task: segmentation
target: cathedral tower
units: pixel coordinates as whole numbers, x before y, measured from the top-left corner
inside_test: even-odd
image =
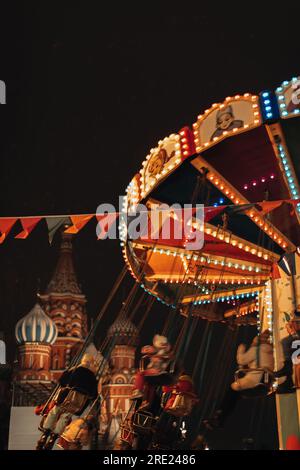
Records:
[[[138,337],[138,331],[134,324],[123,314],[121,317],[112,324],[108,331],[108,337],[113,342],[114,346],[111,353],[110,360],[109,382],[103,385],[103,396],[106,397],[108,415],[116,410],[123,415],[127,413],[130,405],[129,399],[132,393],[135,373],[135,354]]]
[[[87,316],[85,311],[86,299],[82,292],[77,280],[74,268],[72,254],[72,234],[62,233],[62,236],[59,260],[52,278],[44,295],[40,295],[46,313],[52,319],[56,326],[58,331],[58,335],[54,345],[52,347],[52,362],[51,367],[55,381],[70,363],[70,362],[80,348],[87,333]]]
[[[19,383],[31,381],[31,383],[47,381],[48,383],[52,379],[50,370],[51,368],[51,347],[57,337],[57,329],[55,324],[45,313],[37,302],[27,315],[19,320],[15,329],[15,334],[18,345],[18,370],[16,373],[16,379]]]

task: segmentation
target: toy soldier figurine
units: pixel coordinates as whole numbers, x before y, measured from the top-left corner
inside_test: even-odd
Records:
[[[55,394],[52,405],[48,408],[48,412],[47,416],[43,418],[42,423],[40,428],[43,433],[37,444],[36,450],[51,450],[53,447],[57,438],[62,435],[65,429],[71,421],[73,415],[80,416],[91,401],[97,397],[97,381],[95,375],[97,371],[97,363],[94,357],[89,354],[85,354],[82,359],[80,365],[64,372],[58,382],[60,386],[58,393]]]
[[[195,404],[199,401],[195,392],[194,385],[191,377],[184,373],[179,376],[179,378],[175,385],[163,386],[162,388],[163,394],[162,398],[162,402],[164,403],[163,407],[165,411],[173,415],[178,417],[182,417],[190,415]]]
[[[171,347],[166,337],[156,334],[153,339],[153,345],[144,346],[141,351],[144,358],[148,358],[149,361],[144,371],[140,369],[135,378],[134,389],[131,398],[133,400],[141,398],[144,398],[143,407],[147,407],[150,403],[156,389],[148,385],[148,380],[152,379],[151,383],[154,383],[159,386],[161,381],[163,385],[166,379],[167,381],[168,371],[168,367],[172,358]]]

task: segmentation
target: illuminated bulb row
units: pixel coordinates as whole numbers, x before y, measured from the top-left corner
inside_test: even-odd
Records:
[[[255,187],[259,184],[261,183],[265,183],[266,182],[268,178],[264,177],[261,177],[260,181],[255,180],[250,183],[248,183],[244,184],[243,189],[246,190],[250,189],[251,187]],[[274,180],[275,179],[275,175],[273,174],[271,174],[269,178],[270,180]]]
[[[176,307],[176,305],[175,304],[171,304],[166,302],[155,294],[154,294],[145,287],[144,284],[141,284],[141,288],[146,292],[157,299],[159,302],[169,307],[171,307],[175,309]]]
[[[122,248],[122,252],[125,262],[130,273],[135,280],[138,281],[138,280],[132,268],[127,256],[125,245],[122,241],[121,243]]]
[[[126,241],[127,237],[127,226],[125,221],[121,218],[119,220],[119,227],[118,225],[119,231],[119,235],[121,243],[121,246],[124,246],[124,242]],[[126,214],[128,211],[128,196],[125,196],[123,199],[122,211]]]
[[[243,311],[236,315],[237,318],[245,316],[250,314],[256,311],[256,308],[254,307],[250,307],[252,308],[244,309]]]
[[[270,281],[267,282],[265,289],[265,307],[266,312],[268,329],[272,332],[273,330],[273,317],[272,298],[272,294]]]
[[[203,121],[207,116],[207,115],[213,111],[217,108],[222,109],[227,106],[231,102],[235,100],[239,100],[245,98],[249,101],[253,101],[252,107],[254,111],[253,113],[255,117],[254,122],[255,125],[259,125],[261,122],[260,114],[258,104],[258,96],[251,96],[248,92],[242,96],[238,95],[234,97],[226,97],[225,103],[219,104],[214,103],[210,109],[205,110],[204,115],[198,115],[198,122],[193,124],[194,132],[194,139],[196,147],[197,152],[199,152],[204,148],[208,147],[212,142],[201,143],[199,137],[199,122]],[[250,124],[244,124],[243,128],[235,128],[230,131],[224,131],[222,135],[213,139],[215,143],[221,140],[228,135],[235,133],[241,132],[241,129],[245,130],[246,129],[250,128]]]
[[[248,307],[250,308],[246,308],[241,311],[236,316],[237,318],[246,316],[250,314],[255,312],[256,311],[256,307]]]
[[[244,212],[251,217],[254,222],[278,244],[283,248],[287,248],[287,243],[279,236],[277,234],[274,229],[259,216],[257,210],[249,210]],[[248,203],[238,197],[234,191],[225,184],[221,177],[211,173],[208,178],[213,184],[217,187],[230,199],[231,199],[234,204],[239,204]],[[264,254],[264,259],[268,260],[268,255]],[[263,254],[257,254],[260,258]],[[256,254],[252,250],[251,253]],[[214,233],[211,234],[215,237]]]
[[[289,189],[292,199],[300,199],[299,186],[295,176],[293,169],[292,169],[289,157],[286,152],[282,144],[278,144],[277,146],[282,165],[284,170]],[[298,203],[297,206],[297,210],[300,215],[300,203]]]
[[[256,300],[256,308],[257,312],[258,312],[256,316],[257,318],[257,328],[258,332],[260,332],[261,326],[260,318],[259,307],[259,295]]]
[[[279,236],[273,228],[260,217],[258,216],[256,210],[255,213],[252,209],[246,212],[255,223],[271,238],[279,245],[283,248],[285,249],[287,247],[287,243]]]
[[[186,157],[190,155],[191,150],[188,141],[187,134],[183,129],[180,133],[181,141],[182,150],[182,154]]]
[[[260,284],[265,282],[265,280],[257,279],[253,280],[249,278],[245,278],[241,279],[224,279],[226,280],[210,279],[200,280],[200,284],[195,281],[192,279],[186,279],[178,280],[180,279],[175,280],[171,279],[167,280],[164,280],[164,283],[177,284],[192,284],[197,287],[203,287],[203,284],[210,284],[214,285],[216,284],[223,285],[221,284],[228,285],[256,285],[256,284],[260,285]]]
[[[210,181],[228,197],[228,199],[231,199],[236,204],[237,204],[241,203],[240,199],[236,196],[235,192],[234,192],[227,186],[225,184],[220,177],[217,176],[212,173],[208,177]]]
[[[266,117],[269,119],[271,119],[275,116],[273,116],[273,112],[271,103],[270,94],[269,92],[264,92],[262,95],[264,108],[266,113]]]
[[[254,297],[259,294],[257,293],[259,292],[253,292],[255,293],[240,294],[228,296],[215,297],[214,299],[210,300],[201,300],[193,302],[193,305],[208,304],[216,302],[224,302],[230,300],[242,299],[247,298]]]
[[[251,305],[245,306],[240,306],[240,309],[239,314],[236,315],[237,318],[253,313],[259,310],[258,297],[258,292],[257,294],[256,301],[254,307],[252,302]]]
[[[264,259],[264,260],[268,260],[269,259],[269,255],[261,250],[256,248],[252,247],[246,243],[242,242],[239,241],[231,236],[227,235],[224,238],[224,234],[220,233],[218,234],[217,230],[213,230],[210,228],[206,228],[205,231],[207,234],[225,241],[225,242],[244,250],[245,251]]]
[[[212,258],[207,257],[175,252],[168,249],[167,250],[158,248],[154,248],[153,251],[155,253],[163,254],[168,256],[179,257],[182,259],[186,258],[188,260],[200,261],[202,263],[224,266],[226,267],[256,272],[257,273],[262,271],[258,266],[241,264],[233,262],[227,262]]]
[[[126,213],[130,211],[135,211],[138,204],[141,198],[140,197],[139,187],[138,183],[134,177],[131,182],[129,184],[126,189],[126,195],[123,199],[123,203],[122,210]]]

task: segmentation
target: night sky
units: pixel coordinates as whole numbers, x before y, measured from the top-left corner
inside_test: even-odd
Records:
[[[106,12],[101,5],[81,3],[81,7],[45,2],[25,2],[1,12],[0,77],[7,84],[7,105],[0,108],[1,130],[0,216],[78,213],[93,213],[101,202],[116,203],[150,149],[162,138],[195,121],[197,116],[212,104],[237,93],[257,93],[266,88],[273,89],[283,81],[299,74],[300,43],[298,34],[299,18],[295,11],[283,19],[277,12],[242,14],[238,17],[211,13],[190,13],[183,9],[167,14],[149,9],[144,13]],[[33,307],[38,285],[45,289],[57,260],[58,238],[50,248],[47,239],[46,227],[42,223],[25,242],[11,237],[0,248],[0,328],[8,342],[10,362],[14,357],[14,328],[16,321]],[[74,240],[74,256],[78,276],[88,300],[88,311],[91,318],[97,315],[123,265],[118,241],[96,241],[95,225],[89,224]],[[251,425],[251,405],[243,407],[245,415],[237,412],[229,425],[230,432],[216,437],[217,447],[221,441],[227,449],[241,446],[241,438],[249,435],[244,423]],[[265,432],[258,445],[268,447],[276,446],[273,403],[263,410],[263,420],[271,430]],[[167,309],[155,304],[147,332],[152,333],[168,314]],[[116,302],[116,310],[126,297],[133,282],[128,278]]]

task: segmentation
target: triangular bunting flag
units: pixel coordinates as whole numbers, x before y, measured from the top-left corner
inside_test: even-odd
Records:
[[[279,260],[278,264],[283,270],[287,275],[296,275],[296,266],[295,253],[287,253]]]
[[[73,225],[67,229],[66,228],[65,233],[77,234],[91,219],[94,215],[92,214],[90,215],[78,215],[70,216],[71,220]]]
[[[23,231],[18,234],[15,238],[20,239],[26,239],[28,236],[33,230],[41,219],[41,217],[38,218],[34,217],[28,217],[24,218],[21,218],[20,221],[22,225],[23,229]]]
[[[227,206],[229,215],[239,215],[239,214],[243,215],[246,211],[251,209],[251,208],[255,207],[255,203],[249,203],[249,204],[231,205],[229,205]]]
[[[4,219],[0,219],[0,244],[2,244],[15,223],[18,219],[16,218],[6,218],[8,219],[2,218]]]
[[[295,215],[295,210],[296,212],[297,207],[300,203],[300,199],[296,199],[294,200],[291,199],[284,201],[288,203],[292,206],[291,212],[290,210],[290,215],[293,216]]]
[[[96,217],[98,221],[98,223],[96,229],[98,240],[103,239],[105,239],[112,226],[116,220],[119,216],[119,213],[106,213],[104,214],[97,214]],[[116,233],[115,236],[117,237]]]
[[[282,200],[278,201],[265,201],[261,202],[256,205],[260,211],[261,216],[262,215],[265,215],[282,205],[284,201],[280,201]]]
[[[205,222],[207,222],[211,220],[213,218],[219,215],[222,211],[226,209],[226,206],[220,206],[216,207],[206,207],[204,208],[204,212]]]
[[[52,244],[53,239],[56,232],[62,225],[67,224],[71,224],[71,221],[69,217],[62,217],[56,216],[58,217],[46,217],[46,222],[48,227],[48,231],[49,243]]]
[[[279,269],[277,264],[275,263],[273,263],[271,273],[271,277],[273,280],[278,279],[282,278],[281,277]]]

